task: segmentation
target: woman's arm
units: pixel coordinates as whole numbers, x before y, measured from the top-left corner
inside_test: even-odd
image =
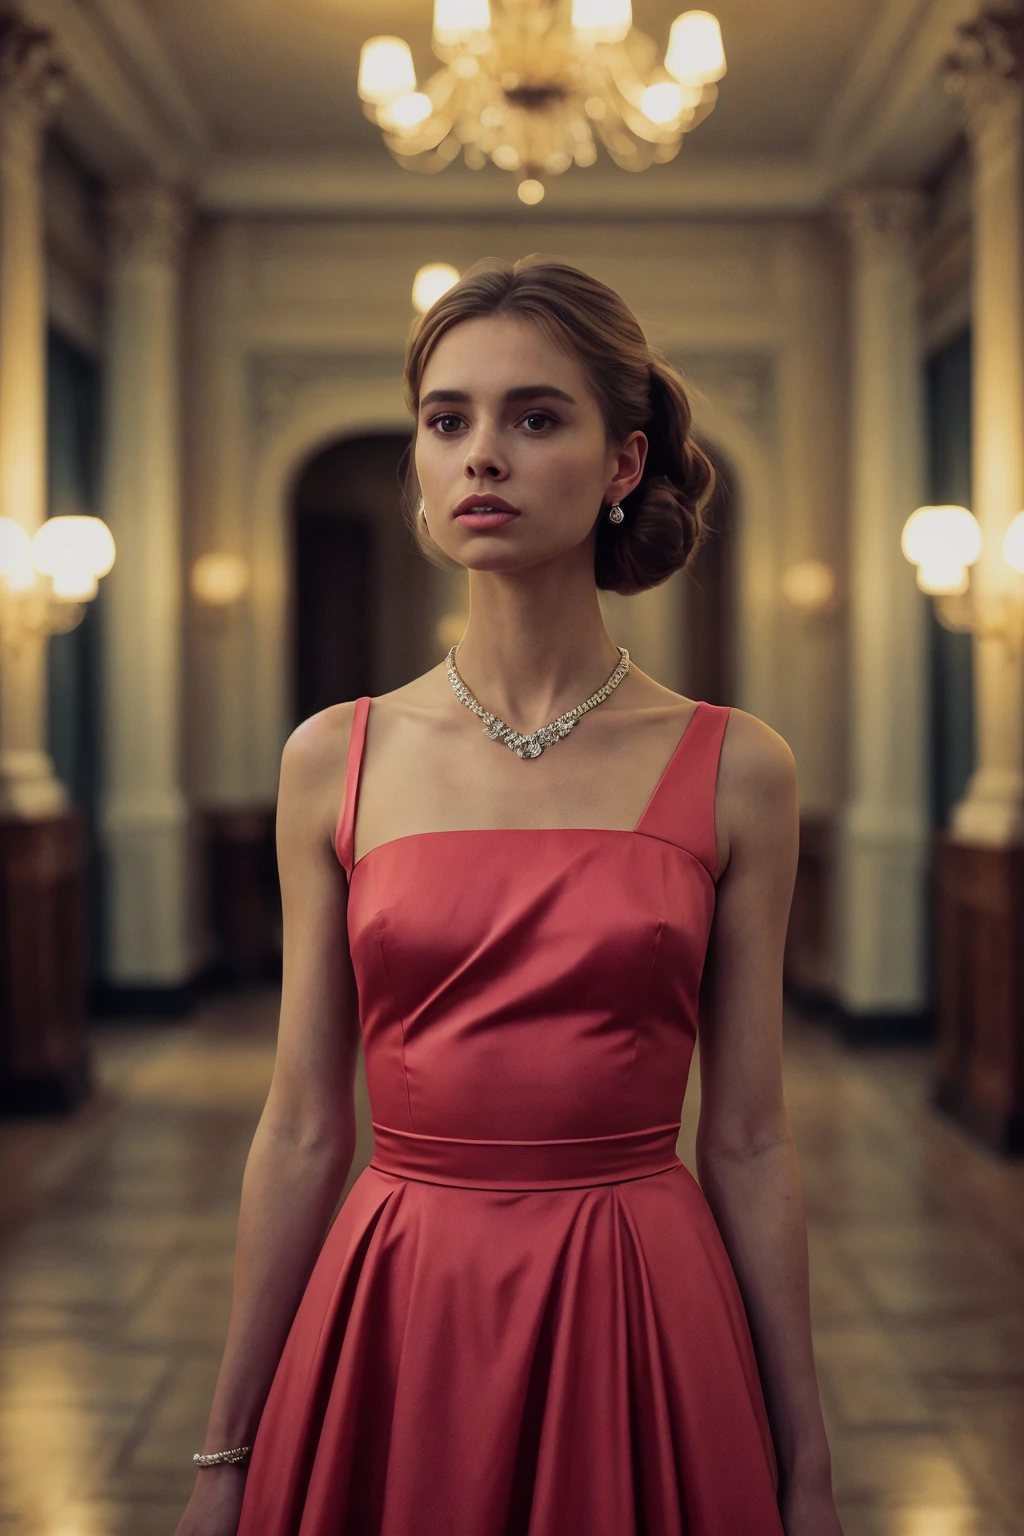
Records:
[[[788,1535],[832,1536],[840,1530],[832,1501],[829,1451],[821,1411],[811,1338],[807,1241],[800,1172],[782,1089],[782,989],[783,953],[798,858],[799,824],[796,764],[787,743],[759,719],[733,709],[723,745],[718,785],[719,821],[727,828],[728,858],[717,888],[716,908],[700,996],[701,1109],[697,1137],[697,1174],[725,1243],[743,1295],[759,1365],[780,1471],[780,1501]]]
[[[272,1083],[246,1162],[242,1185],[230,1319],[224,1352],[202,1450],[217,1451],[252,1443],[287,1334],[345,1182],[355,1149],[354,1078],[358,1044],[358,1005],[346,938],[347,881],[333,850],[333,833],[342,793],[353,706],[340,705],[303,723],[287,742],[282,759],[277,815],[277,844],[283,915],[283,976],[279,1033]],[[179,1536],[220,1536],[235,1529],[245,1469],[222,1465],[199,1472],[193,1496],[178,1528]]]

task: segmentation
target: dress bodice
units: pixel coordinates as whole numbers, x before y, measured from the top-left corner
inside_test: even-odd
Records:
[[[357,700],[335,847],[349,880],[348,935],[358,994],[373,1123],[423,1135],[463,1138],[567,1138],[621,1133],[679,1121],[695,1036],[698,993],[715,903],[715,785],[728,708],[699,702],[634,829],[502,829],[424,832],[402,836],[374,847],[353,864],[353,837],[369,699]]]

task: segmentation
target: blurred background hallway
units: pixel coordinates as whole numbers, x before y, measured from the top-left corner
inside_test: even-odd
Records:
[[[711,537],[691,569],[639,598],[604,598],[609,630],[643,668],[680,693],[752,711],[787,738],[800,769],[801,851],[786,952],[788,1082],[812,1221],[817,1342],[848,1535],[995,1536],[1024,1528],[1024,1286],[1024,18],[1011,0],[846,0],[843,6],[722,0],[715,17],[650,0],[518,0],[561,34],[576,73],[552,82],[543,51],[514,81],[499,33],[513,0],[368,4],[351,0],[0,0],[0,1468],[0,1532],[41,1536],[172,1530],[221,1342],[241,1166],[270,1072],[281,934],[273,835],[280,749],[293,725],[330,701],[388,691],[439,661],[465,623],[463,576],[422,561],[402,520],[398,468],[411,431],[399,375],[411,318],[479,257],[545,252],[613,284],[693,390],[696,431],[722,472]]]

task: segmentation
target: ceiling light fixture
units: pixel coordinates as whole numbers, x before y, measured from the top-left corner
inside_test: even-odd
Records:
[[[434,0],[432,49],[444,66],[418,88],[410,47],[400,37],[380,36],[369,39],[361,49],[357,89],[367,116],[381,127],[387,148],[403,168],[440,172],[462,153],[467,165],[478,170],[489,161],[517,175],[520,200],[535,205],[544,197],[544,177],[596,163],[599,141],[617,165],[636,172],[673,159],[685,136],[713,109],[726,64],[718,20],[707,11],[687,11],[673,21],[663,64],[655,41],[632,25],[631,0],[492,0],[440,0]]]

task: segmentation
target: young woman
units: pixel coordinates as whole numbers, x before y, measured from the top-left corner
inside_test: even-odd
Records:
[[[273,1082],[244,1173],[231,1323],[197,1480],[179,1536],[556,1536],[838,1536],[812,1350],[801,1182],[781,1086],[782,958],[799,840],[796,771],[787,743],[752,714],[683,698],[640,671],[605,630],[597,591],[639,592],[681,568],[701,541],[712,468],[692,439],[685,389],[615,292],[577,269],[538,258],[478,264],[414,326],[405,374],[415,424],[413,498],[420,542],[467,568],[471,608],[464,636],[445,662],[388,695],[336,705],[299,726],[284,750],[277,821],[286,946],[279,1044]],[[376,1150],[324,1237],[355,1150],[353,1077],[361,1031]],[[674,1150],[700,1006],[699,1186]]]

